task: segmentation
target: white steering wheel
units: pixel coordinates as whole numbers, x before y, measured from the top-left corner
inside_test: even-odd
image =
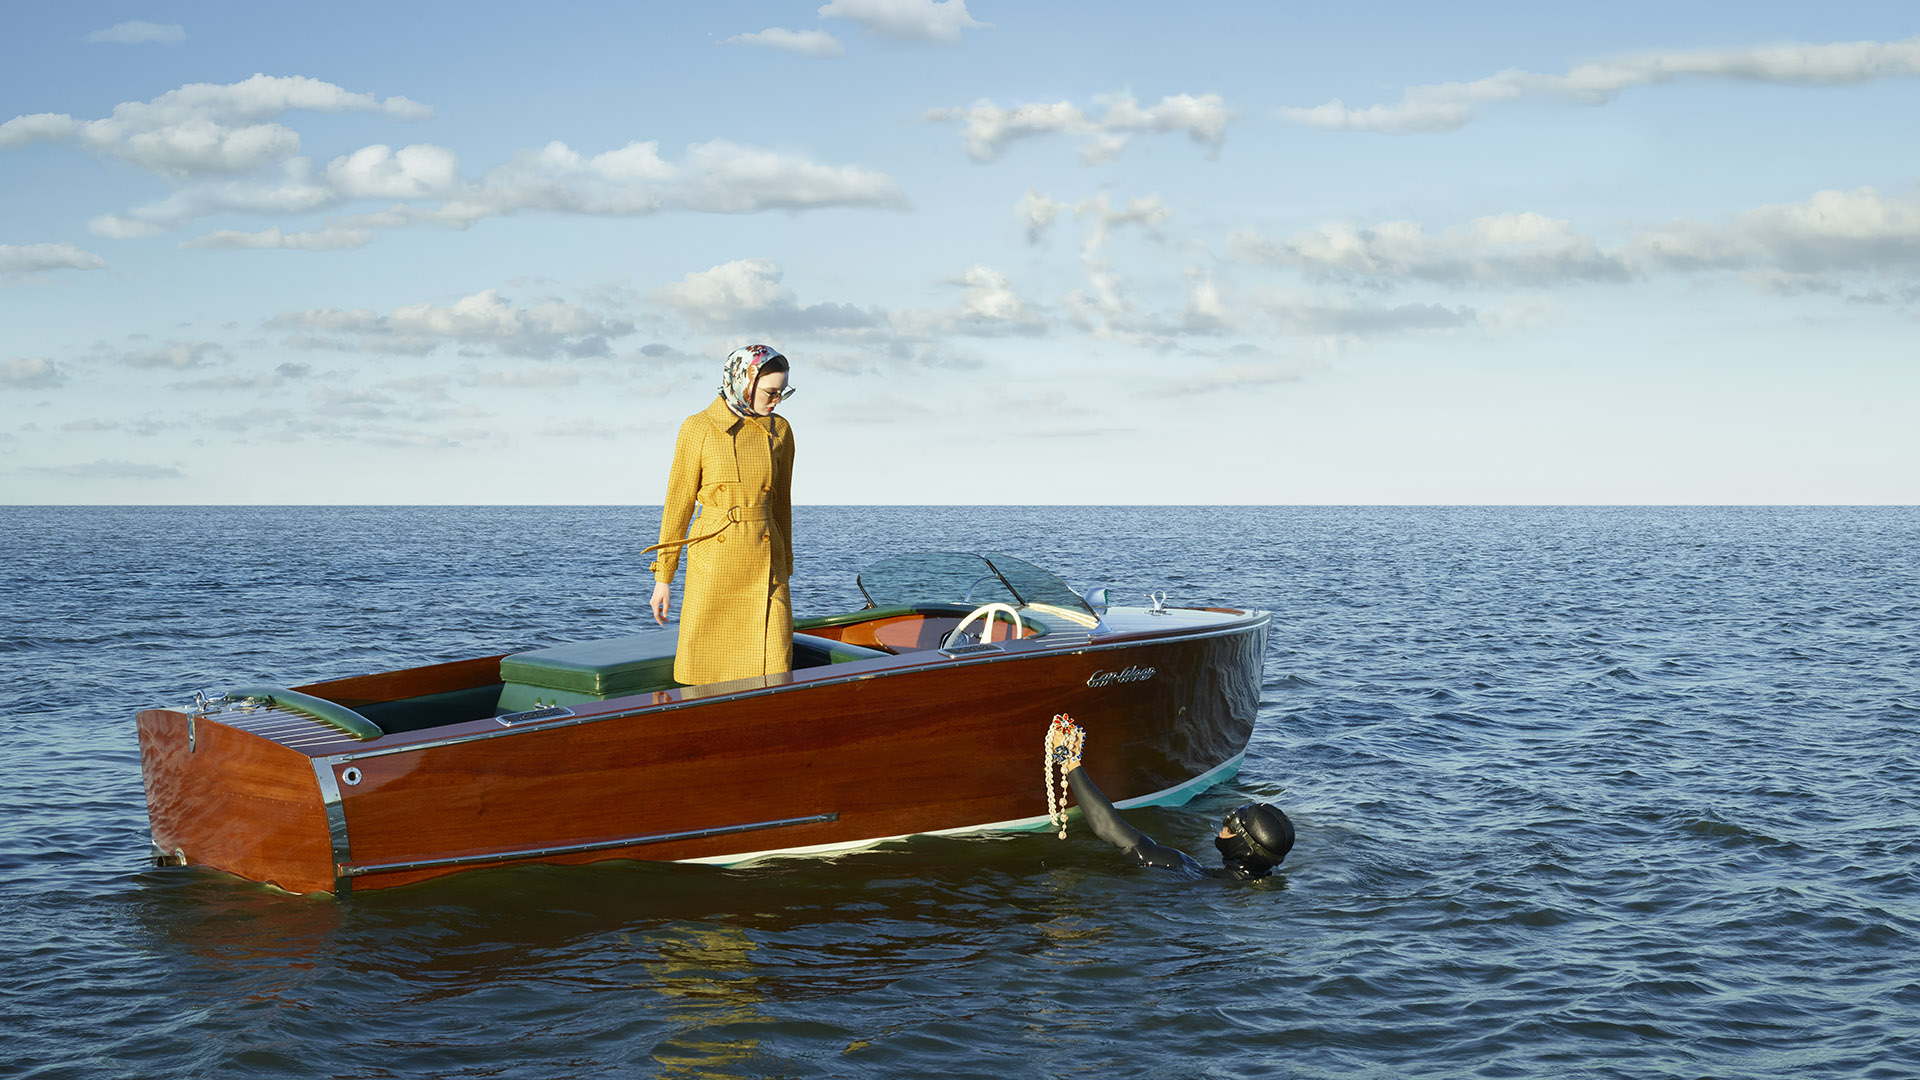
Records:
[[[1001,602],[990,602],[980,606],[964,617],[954,629],[946,637],[943,644],[948,646],[958,643],[966,627],[976,620],[984,620],[982,635],[982,642],[990,640],[994,614],[1003,612],[1010,616],[1014,627],[1013,637],[1017,638],[1024,635],[1024,624],[1018,611],[1008,604]]]

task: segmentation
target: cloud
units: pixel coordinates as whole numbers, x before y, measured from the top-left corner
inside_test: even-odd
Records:
[[[1395,221],[1362,228],[1344,224],[1327,225],[1302,232],[1287,240],[1272,240],[1243,229],[1229,236],[1230,253],[1241,261],[1288,267],[1316,279],[1420,280],[1450,285],[1508,285],[1547,286],[1572,281],[1625,281],[1636,275],[1633,265],[1622,256],[1601,251],[1594,239],[1576,233],[1569,222],[1529,212],[1486,216],[1430,236],[1418,222]]]
[[[961,136],[974,160],[987,163],[998,158],[1010,142],[1054,134],[1086,137],[1080,152],[1084,162],[1092,166],[1112,161],[1134,135],[1183,133],[1216,152],[1224,141],[1226,126],[1233,115],[1218,94],[1168,96],[1152,107],[1142,108],[1130,94],[1096,96],[1095,103],[1106,106],[1103,114],[1096,118],[1070,102],[1032,103],[1005,108],[983,100],[970,107],[935,108],[922,115],[926,122],[965,122]]]
[[[1015,327],[1038,327],[1039,320],[1012,288],[1006,274],[982,265],[974,265],[958,281],[966,287],[958,312],[959,320],[977,325],[1001,325]]]
[[[770,259],[753,258],[734,261],[685,275],[682,280],[655,290],[651,298],[674,310],[696,326],[708,329],[742,328],[775,331],[824,331],[868,329],[884,325],[884,315],[842,304],[799,305],[793,292],[781,283],[783,272]]]
[[[293,156],[300,148],[300,135],[273,120],[290,111],[374,112],[399,121],[430,117],[432,109],[399,96],[380,99],[371,94],[350,92],[332,83],[301,76],[279,77],[258,74],[233,84],[188,84],[146,102],[121,103],[108,118],[80,122],[65,114],[44,113],[18,116],[0,125],[0,149],[18,149],[39,142],[75,142],[88,151],[164,175],[185,177],[245,173]]]
[[[65,380],[65,376],[53,362],[41,357],[9,357],[0,366],[0,387],[19,389],[50,389],[60,386]]]
[[[576,369],[564,365],[532,371],[502,369],[479,372],[473,381],[475,385],[486,387],[501,387],[515,389],[537,389],[570,387],[580,384],[583,375]]]
[[[306,363],[288,362],[277,365],[273,371],[246,375],[235,374],[170,384],[175,389],[198,391],[259,390],[282,388],[289,383],[308,378],[312,373],[312,367]]]
[[[1015,208],[1022,222],[1029,244],[1037,243],[1063,210],[1071,209],[1069,204],[1053,200],[1050,196],[1042,194],[1030,187],[1026,194]]]
[[[1046,333],[1047,319],[1019,296],[1005,273],[977,264],[942,284],[962,290],[952,306],[929,309],[885,309],[836,303],[801,304],[792,290],[782,283],[782,270],[769,259],[749,257],[693,273],[650,294],[650,299],[701,330],[738,334],[743,331],[795,338],[811,344],[832,343],[857,347],[856,354],[816,354],[815,365],[846,374],[874,372],[902,366],[978,368],[981,359],[951,345],[947,339],[958,337],[985,338]]]
[[[216,343],[202,341],[198,342],[173,342],[158,348],[130,352],[120,357],[120,362],[126,366],[144,369],[154,369],[158,368],[180,370],[202,366],[208,358],[224,354],[225,350]]]
[[[66,243],[41,243],[26,245],[12,245],[0,244],[0,275],[27,274],[60,269],[93,270],[106,268],[107,264],[100,256]]]
[[[964,30],[988,28],[991,24],[975,21],[968,12],[965,0],[831,0],[817,9],[820,18],[839,18],[855,21],[874,35],[898,40],[934,43],[954,43],[959,41]]]
[[[836,58],[845,55],[845,48],[838,38],[822,30],[795,31],[774,27],[759,32],[736,35],[719,42],[724,45],[746,45],[772,48],[818,58]]]
[[[1252,347],[1244,347],[1236,352],[1250,355],[1249,359],[1231,360],[1182,378],[1172,380],[1159,387],[1162,393],[1185,396],[1225,391],[1256,390],[1301,381],[1317,366],[1309,362],[1291,358],[1268,358]]]
[[[1765,206],[1740,214],[1725,226],[1711,226],[1685,220],[1637,234],[1630,246],[1643,263],[1680,271],[1711,270],[1771,271],[1795,276],[1903,271],[1920,263],[1920,197],[1888,198],[1872,187],[1816,192],[1807,202]]]
[[[86,418],[67,422],[61,425],[61,431],[84,432],[124,431],[139,437],[153,437],[171,429],[173,425],[166,420],[150,418],[132,421],[109,419]]]
[[[86,463],[61,466],[30,466],[27,471],[78,480],[134,480],[145,481],[183,478],[185,474],[177,467],[132,462],[121,459],[102,459]]]
[[[1189,289],[1187,305],[1181,321],[1187,328],[1197,333],[1218,332],[1235,328],[1236,322],[1227,310],[1220,292],[1209,271],[1199,268],[1189,272]]]
[[[1309,108],[1282,108],[1279,114],[1295,122],[1325,129],[1400,134],[1457,130],[1473,119],[1477,105],[1524,98],[1553,98],[1601,106],[1627,88],[1668,83],[1684,77],[1797,85],[1838,85],[1920,75],[1920,35],[1889,43],[1871,41],[1825,44],[1792,44],[1725,49],[1653,51],[1580,65],[1561,75],[1543,75],[1512,68],[1472,82],[1410,86],[1397,104],[1352,108],[1337,99]]]
[[[1824,189],[1803,202],[1762,206],[1717,225],[1683,219],[1639,231],[1612,248],[1605,248],[1564,221],[1529,212],[1487,216],[1432,234],[1417,222],[1388,222],[1366,227],[1339,223],[1306,230],[1287,240],[1270,239],[1244,229],[1230,235],[1229,252],[1240,261],[1289,268],[1313,280],[1341,280],[1378,286],[1418,281],[1449,286],[1549,287],[1579,282],[1619,283],[1665,273],[1741,272],[1756,289],[1774,293],[1839,292],[1848,279],[1909,275],[1920,263],[1920,194],[1890,198],[1870,186],[1847,191]]]
[[[219,230],[184,241],[179,246],[183,248],[226,250],[250,250],[273,249],[317,251],[354,249],[366,246],[374,236],[373,230],[349,228],[329,225],[319,229],[286,233],[277,226],[253,232],[231,230]]]
[[[184,246],[212,249],[338,249],[365,246],[380,230],[422,224],[462,229],[487,218],[528,211],[604,216],[637,216],[673,210],[733,214],[840,207],[903,209],[909,204],[891,176],[857,165],[826,165],[794,153],[718,141],[690,144],[679,162],[663,159],[657,142],[638,141],[589,157],[558,141],[516,153],[475,180],[465,179],[456,152],[433,144],[368,145],[320,165],[299,155],[301,137],[278,120],[288,111],[372,112],[403,121],[432,115],[430,109],[399,96],[381,99],[312,78],[256,75],[239,83],[186,85],[147,102],[121,103],[108,118],[88,121],[53,113],[21,115],[0,125],[0,149],[20,149],[39,143],[70,143],[183,182],[170,195],[146,205],[97,216],[88,223],[91,232],[115,239],[150,237],[217,214],[283,215],[324,213],[364,199],[391,203],[378,213],[350,215],[305,228],[224,229],[191,239]]]
[[[1266,308],[1283,329],[1297,333],[1359,337],[1370,337],[1396,333],[1451,330],[1481,325],[1480,313],[1469,307],[1448,308],[1434,303],[1411,303],[1392,305],[1338,303],[1283,298],[1270,301]]]
[[[176,24],[159,24],[137,20],[119,23],[107,28],[89,33],[82,40],[87,43],[136,44],[149,44],[175,45],[187,40],[184,28]]]
[[[557,299],[546,299],[522,308],[490,289],[443,307],[427,303],[401,307],[386,316],[369,310],[318,309],[283,313],[267,321],[266,327],[293,332],[283,343],[298,348],[422,355],[449,344],[510,355],[536,357],[583,357],[607,355],[609,339],[633,333],[632,323],[600,315]]]
[[[424,144],[405,146],[396,153],[385,145],[372,145],[330,161],[325,175],[333,190],[346,198],[412,199],[444,196],[454,191],[459,179],[458,156],[446,148]]]
[[[485,219],[530,211],[610,217],[633,217],[671,211],[744,214],[773,210],[797,211],[835,207],[905,209],[906,199],[890,176],[859,166],[826,166],[796,155],[717,141],[690,146],[680,163],[661,158],[655,142],[638,142],[588,158],[560,142],[517,153],[476,182],[458,181],[453,153],[438,147],[410,146],[393,153],[383,146],[370,147],[331,162],[323,176],[299,160],[286,163],[279,182],[201,184],[124,215],[106,215],[89,223],[94,231],[109,236],[149,235],[200,217],[222,212],[281,213],[331,209],[357,198],[420,199],[422,203],[399,202],[380,212],[339,217],[314,230],[218,231],[187,241],[185,246],[212,248],[338,248],[363,246],[379,230],[422,224],[463,229]]]

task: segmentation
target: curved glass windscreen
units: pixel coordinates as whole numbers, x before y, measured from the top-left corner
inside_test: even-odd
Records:
[[[905,555],[881,561],[861,571],[855,580],[869,603],[876,608],[931,603],[947,603],[977,605],[993,602],[1048,609],[1091,627],[1097,618],[1091,608],[1058,577],[1025,561],[1002,554],[983,555],[954,552],[930,552]]]

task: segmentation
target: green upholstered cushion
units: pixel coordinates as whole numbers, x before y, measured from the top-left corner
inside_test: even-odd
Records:
[[[502,682],[571,692],[601,699],[674,686],[673,663],[677,645],[678,627],[624,637],[572,643],[504,657],[501,662]]]

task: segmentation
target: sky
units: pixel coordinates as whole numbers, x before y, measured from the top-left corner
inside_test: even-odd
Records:
[[[759,341],[790,357],[798,504],[1915,504],[1920,488],[1920,9],[1909,3],[1315,5],[836,0],[826,3],[13,4],[0,9],[0,504],[649,504],[661,500],[678,423],[711,402],[727,352]]]

